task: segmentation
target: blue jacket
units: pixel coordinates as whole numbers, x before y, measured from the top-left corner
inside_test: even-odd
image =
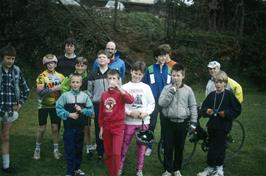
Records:
[[[143,82],[149,85],[152,91],[153,95],[155,99],[158,99],[165,85],[167,85],[171,83],[171,69],[169,68],[168,67],[165,63],[161,69],[159,64],[152,64],[154,65],[150,65],[146,70],[143,78],[142,81]]]
[[[120,76],[123,81],[125,77],[126,68],[125,65],[125,62],[121,59],[119,54],[117,53],[116,52],[114,60],[108,65],[110,69],[116,69],[120,72]],[[97,57],[95,61],[96,62],[94,62],[92,70],[93,72],[97,72],[99,67],[98,61]]]

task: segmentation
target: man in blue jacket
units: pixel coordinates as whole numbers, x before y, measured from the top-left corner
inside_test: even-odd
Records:
[[[108,65],[110,69],[115,69],[119,71],[121,79],[124,80],[125,76],[126,67],[125,66],[125,62],[121,59],[119,54],[117,52],[116,45],[113,41],[109,41],[106,45],[105,51],[106,51],[110,60],[109,65]],[[99,66],[97,59],[96,59],[93,65],[93,67],[92,69],[94,72],[98,70]]]

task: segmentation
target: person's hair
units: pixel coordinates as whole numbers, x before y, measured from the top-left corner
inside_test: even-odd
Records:
[[[223,71],[221,69],[221,72],[220,70],[218,74],[214,76],[214,81],[221,81],[226,83],[227,85],[228,81],[228,77],[227,74]]]
[[[145,73],[144,72],[146,68],[146,63],[143,61],[136,61],[136,62],[132,64],[131,69],[133,71],[141,71],[141,73]]]
[[[172,69],[172,73],[174,71],[179,72],[177,71],[181,71],[182,75],[185,76],[185,68],[182,64],[178,63],[174,65],[173,65]]]
[[[102,54],[106,55],[108,58],[108,53],[104,50],[100,49],[102,50],[100,50],[97,52],[97,56],[101,55]]]
[[[87,65],[88,64],[88,60],[84,57],[78,57],[76,60],[76,64],[80,63],[84,63],[82,64]]]
[[[66,44],[71,45],[77,46],[76,45],[76,40],[74,38],[70,37],[66,39],[64,43],[66,46]]]
[[[3,58],[5,56],[14,56],[15,58],[16,54],[16,49],[12,46],[9,44],[8,45],[0,49],[1,57]]]
[[[112,76],[117,75],[119,80],[120,77],[120,74],[118,70],[116,69],[111,69],[107,72],[107,76]]]
[[[82,83],[82,75],[81,75],[77,73],[74,73],[70,75],[70,79],[71,81],[73,77],[80,77]]]
[[[162,49],[163,50],[168,54],[172,53],[171,52],[171,46],[168,44],[161,44],[161,46],[160,44],[158,48]]]
[[[161,48],[157,47],[155,50],[154,48],[153,55],[155,58],[162,55],[166,55],[167,54],[166,51]]]

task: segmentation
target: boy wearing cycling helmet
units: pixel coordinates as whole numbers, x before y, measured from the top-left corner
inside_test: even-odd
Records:
[[[224,71],[220,71],[217,75],[215,75],[213,80],[215,85],[215,90],[208,94],[202,105],[201,112],[202,116],[210,117],[207,123],[207,127],[209,138],[209,148],[207,156],[207,161],[208,167],[205,168],[204,171],[198,173],[197,176],[210,176],[208,175],[217,176],[224,176],[223,166],[225,157],[226,143],[227,134],[228,134],[232,127],[232,121],[240,115],[241,111],[241,105],[239,101],[232,92],[226,89],[228,83],[228,79],[227,75]]]
[[[39,124],[36,137],[36,145],[33,157],[34,159],[39,160],[40,158],[41,144],[46,128],[48,115],[50,116],[52,132],[53,144],[53,153],[55,159],[59,159],[61,155],[59,151],[59,126],[61,121],[57,115],[56,116],[55,104],[60,94],[61,87],[60,84],[65,79],[63,75],[55,71],[56,66],[58,61],[55,55],[51,54],[48,54],[43,57],[42,63],[47,68],[37,77],[36,82],[36,86],[38,97],[39,95],[38,102],[38,122]]]

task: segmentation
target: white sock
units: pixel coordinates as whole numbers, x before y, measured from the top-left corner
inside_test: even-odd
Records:
[[[5,169],[9,168],[10,162],[10,155],[8,154],[4,154],[2,155],[3,165],[4,170]]]
[[[54,150],[54,151],[58,151],[59,149],[59,144],[53,144]]]
[[[40,150],[41,148],[41,143],[36,142],[36,146],[35,150]]]

